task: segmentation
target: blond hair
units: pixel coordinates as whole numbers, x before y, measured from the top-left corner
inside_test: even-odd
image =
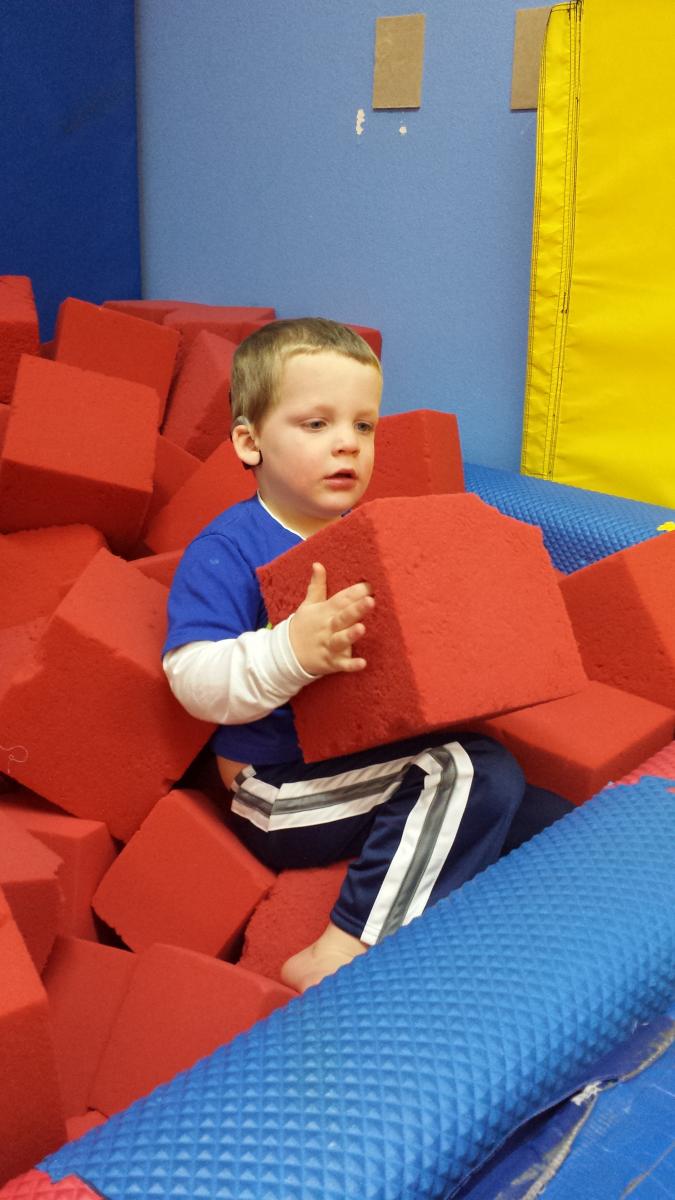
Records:
[[[308,317],[274,321],[262,327],[246,338],[238,347],[233,359],[231,379],[231,406],[233,426],[243,420],[258,427],[268,410],[276,403],[283,364],[287,358],[301,354],[316,354],[327,350],[374,367],[381,374],[380,360],[364,339],[351,328],[328,319]]]

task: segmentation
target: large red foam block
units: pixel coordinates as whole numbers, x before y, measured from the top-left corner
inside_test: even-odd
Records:
[[[617,782],[623,784],[632,784],[637,782],[645,776],[653,776],[675,780],[675,741],[671,741],[668,745],[651,756],[621,778]]]
[[[560,589],[571,618],[586,669],[590,677],[637,694],[675,709],[675,623],[673,616],[675,589],[675,534],[666,533],[615,553],[560,580]]]
[[[281,982],[280,969],[288,958],[313,943],[325,929],[345,876],[348,863],[341,862],[325,867],[280,872],[267,896],[258,905],[246,928],[243,951],[239,961],[239,966]]]
[[[574,695],[484,721],[481,728],[508,748],[520,762],[529,783],[555,791],[578,805],[671,741],[675,730],[675,712],[655,703],[597,682],[590,682],[584,690]]]
[[[200,460],[173,443],[162,435],[157,436],[155,468],[152,495],[145,520],[144,529],[148,528],[157,514],[200,466]]]
[[[256,489],[253,472],[245,471],[229,440],[216,449],[174,495],[148,526],[143,536],[144,544],[156,554],[184,548],[200,530],[226,508],[253,495]]]
[[[3,809],[0,813],[0,884],[17,926],[38,972],[42,971],[52,948],[60,925],[64,899],[59,877],[62,861],[58,856],[23,829]]]
[[[375,465],[372,477],[364,498],[365,503],[377,498],[460,492],[464,492],[464,476],[457,418],[453,415],[429,410],[417,410],[383,417],[377,425]]]
[[[140,955],[133,977],[116,1019],[90,1091],[90,1105],[108,1115],[122,1109],[187,1068],[295,997],[293,991],[244,969],[199,953],[168,945],[156,944]]]
[[[88,524],[103,532],[114,549],[124,550],[134,545],[140,533],[152,492],[156,444],[156,391],[144,385],[25,355],[21,358],[11,407],[12,411],[0,460],[0,530],[5,532],[51,525]]]
[[[182,774],[212,733],[213,726],[191,718],[172,696],[161,667],[161,651],[166,629],[166,588],[102,549],[82,574],[47,624],[31,664],[15,675],[0,698],[0,746],[24,748],[22,756],[15,749],[11,775],[20,782],[69,813],[104,822],[115,837],[128,839],[157,801]]]
[[[329,594],[364,579],[370,583],[377,603],[358,648],[369,664],[364,672],[329,675],[305,687],[292,702],[303,755],[310,761],[343,754],[580,691],[586,680],[567,613],[539,530],[501,514],[470,493],[371,501],[339,521],[331,524],[258,571],[272,624],[294,611],[304,597],[314,560],[326,565]]]
[[[23,353],[34,354],[38,352],[39,344],[38,318],[30,278],[23,276],[6,276],[0,276],[0,403],[10,402],[19,360]]]
[[[116,857],[116,848],[106,826],[102,822],[73,817],[66,814],[27,792],[19,792],[0,796],[0,816],[4,811],[27,833],[38,840],[61,860],[58,878],[63,894],[63,906],[58,928],[60,934],[96,940],[97,936],[90,902],[98,884]]]
[[[167,439],[203,461],[230,435],[231,413],[229,396],[232,360],[237,347],[235,343],[221,336],[202,330],[189,347],[180,373],[172,390],[162,433]]]
[[[28,1170],[42,1157],[62,1145],[66,1135],[57,1075],[46,993],[11,914],[10,908],[0,888],[0,1065],[0,1185]]]
[[[102,308],[108,309],[161,324],[169,313],[177,308],[191,308],[192,302],[183,300],[161,299],[111,299],[104,301]]]
[[[0,628],[23,624],[36,617],[50,615],[98,550],[105,546],[105,540],[100,532],[88,526],[75,525],[51,527],[14,533],[0,536],[0,579],[11,580],[11,587],[0,589]]]
[[[77,1176],[69,1175],[54,1183],[47,1173],[35,1168],[8,1182],[0,1191],[0,1200],[100,1200],[101,1193],[94,1191]]]
[[[180,354],[183,358],[192,343],[201,331],[205,331],[220,335],[236,343],[240,342],[251,327],[275,319],[275,308],[263,307],[199,305],[192,303],[172,310],[165,317],[163,323],[167,327],[178,330],[181,336]]]
[[[196,791],[176,789],[161,799],[102,880],[93,900],[95,911],[116,930],[127,945],[138,952],[159,941],[213,955],[227,956],[234,949],[251,913],[273,883],[274,874],[257,861],[224,824],[216,807]]]
[[[156,391],[158,399],[158,424],[163,415],[174,369],[179,339],[178,331],[122,313],[69,297],[61,304],[58,315],[56,333],[55,359],[70,365],[147,385]]]
[[[57,1068],[66,1118],[81,1115],[88,1106],[89,1092],[119,1009],[132,979],[138,958],[128,951],[74,938],[58,938],[43,976],[43,982],[48,997]]]
[[[149,578],[155,579],[165,587],[170,588],[175,572],[183,554],[182,549],[161,554],[151,555],[133,560],[133,566]]]

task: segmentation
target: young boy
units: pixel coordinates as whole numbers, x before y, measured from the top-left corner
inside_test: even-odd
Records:
[[[212,740],[223,782],[232,792],[233,827],[255,855],[273,869],[315,866],[353,858],[327,928],[317,941],[284,963],[282,979],[302,992],[405,923],[499,857],[525,790],[522,772],[508,752],[489,739],[469,733],[438,733],[319,763],[305,764],[297,741],[289,701],[304,686],[324,674],[367,669],[356,648],[377,600],[364,580],[328,597],[324,566],[315,562],[305,598],[292,616],[270,629],[255,570],[342,515],[364,495],[372,472],[382,381],[379,360],[354,331],[324,319],[274,321],[247,338],[235,353],[231,385],[234,448],[243,465],[255,472],[257,495],[224,511],[187,547],[169,597],[169,629],[162,662],[174,694],[189,713],[220,725]]]

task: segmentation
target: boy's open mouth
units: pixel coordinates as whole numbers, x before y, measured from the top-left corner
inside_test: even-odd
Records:
[[[356,479],[356,472],[351,469],[343,469],[328,476],[329,479]]]

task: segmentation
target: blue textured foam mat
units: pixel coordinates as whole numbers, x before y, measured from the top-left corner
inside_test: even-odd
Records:
[[[420,918],[236,1040],[40,1164],[54,1180],[75,1173],[111,1200],[187,1196],[229,1200],[421,1200],[446,1197],[522,1122],[583,1082],[585,1067],[628,1036],[637,1022],[663,1013],[675,995],[675,797],[667,781],[647,777],[635,786],[610,788],[497,863]]]
[[[541,528],[546,546],[556,569],[569,573],[617,551],[659,535],[658,526],[675,520],[675,510],[582,489],[516,473],[467,463],[464,468],[466,490],[474,492],[503,513]]]

